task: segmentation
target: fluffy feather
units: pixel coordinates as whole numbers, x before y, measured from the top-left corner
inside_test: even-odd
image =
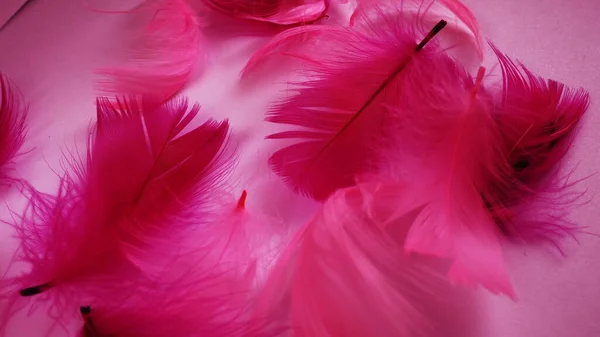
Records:
[[[70,171],[61,178],[58,192],[54,195],[47,195],[30,188],[30,203],[19,223],[14,224],[21,242],[18,259],[30,266],[31,270],[8,281],[12,290],[26,297],[38,294],[62,315],[69,312],[67,307],[75,301],[94,303],[104,301],[117,302],[120,295],[127,297],[143,278],[140,261],[150,257],[163,257],[151,261],[155,264],[177,257],[184,249],[176,249],[178,241],[187,237],[213,219],[212,215],[220,205],[219,190],[223,174],[231,162],[230,157],[223,155],[229,128],[227,121],[221,122],[210,120],[188,132],[184,132],[199,111],[197,104],[190,108],[184,99],[161,104],[149,98],[137,99],[119,99],[113,104],[103,97],[97,100],[97,126],[85,160],[72,159]]]
[[[322,18],[326,13],[329,7],[330,0],[202,0],[208,7],[236,18],[260,21],[283,25],[305,24]]]
[[[386,120],[396,118],[387,108],[399,105],[398,92],[404,84],[429,85],[410,75],[406,75],[404,70],[412,63],[426,64],[440,52],[435,45],[423,49],[430,39],[445,26],[444,20],[435,26],[419,44],[415,42],[419,35],[410,24],[399,22],[389,15],[382,22],[360,31],[348,29],[343,33],[335,33],[336,39],[324,46],[324,55],[318,60],[307,65],[308,80],[296,84],[296,94],[274,106],[268,114],[267,120],[273,123],[291,125],[293,129],[269,135],[267,139],[294,140],[298,142],[278,150],[269,159],[270,167],[295,190],[318,200],[324,200],[337,189],[353,185],[356,176],[370,172],[381,160],[379,151],[372,146],[383,142],[381,130]]]
[[[544,79],[534,74],[522,65],[517,64],[492,45],[501,67],[503,75],[503,82],[500,102],[496,107],[494,116],[503,136],[506,155],[513,169],[514,184],[508,190],[492,184],[491,193],[496,194],[495,200],[487,200],[499,226],[508,237],[528,243],[548,242],[557,246],[561,238],[570,234],[576,227],[565,221],[562,215],[567,212],[570,202],[578,196],[564,188],[571,186],[567,179],[558,177],[558,170],[560,162],[570,148],[576,128],[589,105],[589,95],[584,89],[571,89],[556,81]]]
[[[142,34],[139,48],[135,50],[130,65],[97,70],[104,78],[98,81],[98,89],[105,93],[124,95],[152,94],[163,100],[167,100],[179,92],[189,80],[194,70],[202,68],[204,62],[200,52],[202,37],[199,27],[199,23],[193,10],[185,0],[161,0],[156,3],[152,2],[148,7],[156,12]]]
[[[82,332],[83,336],[124,336],[137,337],[198,336],[257,336],[262,330],[260,321],[251,319],[248,311],[256,293],[254,284],[261,251],[270,238],[268,229],[271,224],[268,219],[246,209],[245,204],[246,194],[245,190],[238,202],[229,201],[221,216],[195,236],[177,244],[190,244],[196,246],[196,251],[190,255],[183,256],[169,264],[169,274],[173,274],[173,269],[181,269],[174,274],[183,275],[185,279],[168,282],[162,277],[158,289],[135,288],[140,298],[130,299],[126,302],[110,306],[95,306],[90,313],[89,308],[82,307],[85,324]]]
[[[412,196],[397,193],[401,186],[396,184],[370,183],[339,190],[330,196],[314,218],[303,226],[297,235],[289,244],[284,253],[275,266],[262,293],[256,313],[260,317],[268,317],[275,328],[286,326],[293,331],[292,336],[326,337],[331,336],[359,337],[368,336],[392,337],[407,336],[432,336],[433,325],[426,315],[428,305],[434,306],[438,312],[454,304],[447,301],[450,294],[449,287],[443,275],[448,266],[446,261],[417,254],[407,255],[402,246],[408,229],[419,210],[404,214],[396,209],[397,205],[403,203],[401,199]]]
[[[20,93],[17,88],[13,85],[7,77],[0,73],[0,179],[4,180],[9,177],[8,171],[9,165],[18,153],[24,142],[26,133],[25,120],[27,112],[27,108],[24,104]]]
[[[492,181],[510,185],[509,174],[511,169],[503,156],[501,137],[491,116],[492,107],[491,98],[481,87],[484,71],[480,69],[476,81],[448,57],[442,55],[425,69],[418,69],[416,65],[406,72],[414,71],[419,73],[418,80],[433,84],[429,86],[413,85],[400,92],[401,107],[404,118],[399,125],[387,125],[390,129],[385,133],[392,137],[398,137],[395,143],[402,144],[397,157],[391,159],[392,165],[388,174],[395,176],[406,184],[404,190],[398,192],[416,196],[414,205],[398,205],[399,209],[423,208],[412,225],[407,237],[405,247],[408,251],[447,258],[453,261],[449,274],[451,281],[462,284],[473,285],[481,284],[493,292],[515,296],[505,269],[500,242],[500,234],[487,211],[480,192]]]

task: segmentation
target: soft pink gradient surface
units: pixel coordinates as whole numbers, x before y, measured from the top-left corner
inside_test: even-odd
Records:
[[[61,172],[61,150],[77,147],[81,149],[94,116],[93,70],[98,67],[112,65],[122,60],[136,23],[130,16],[94,13],[84,9],[78,0],[38,0],[29,5],[8,25],[0,31],[0,69],[18,84],[30,106],[29,133],[25,148],[32,151],[20,158],[18,173],[43,191],[53,191],[57,182],[55,171]],[[591,92],[592,104],[573,150],[566,163],[567,169],[576,167],[575,178],[589,177],[583,184],[592,200],[575,211],[572,218],[593,233],[600,233],[600,210],[596,196],[600,190],[600,176],[596,175],[600,159],[599,106],[600,90],[600,50],[598,43],[600,0],[510,0],[494,1],[466,0],[478,17],[485,36],[493,40],[498,47],[543,76],[553,78],[574,86],[583,86]],[[500,337],[600,337],[600,237],[582,234],[578,243],[568,242],[566,260],[536,248],[508,247],[507,257],[513,282],[519,295],[518,303],[480,291],[481,309],[476,317],[469,311],[464,312],[465,322],[440,324],[478,327],[462,333],[449,329],[447,336]],[[235,141],[241,144],[242,157],[233,182],[234,188],[250,190],[249,202],[268,206],[268,211],[294,225],[306,220],[316,205],[290,193],[275,196],[264,192],[282,183],[266,169],[266,159],[273,146],[262,139],[272,127],[262,122],[265,107],[283,88],[284,73],[274,74],[244,86],[237,85],[238,73],[251,53],[268,38],[270,31],[254,24],[227,22],[207,29],[209,69],[183,92],[192,100],[200,102],[206,115],[216,118],[231,118]],[[48,321],[42,311],[36,319],[11,326],[8,336],[25,337],[41,335]],[[0,272],[11,257],[15,247],[7,227],[0,226]],[[140,1],[111,1],[90,1],[97,7],[108,9],[130,8]],[[19,210],[23,204],[22,198],[12,190],[5,194],[9,208]],[[0,18],[13,8],[4,0],[0,0]],[[237,37],[242,31],[247,36],[250,29],[262,37]],[[4,207],[0,212],[3,218],[9,215]],[[55,336],[65,336],[65,331],[58,331]]]

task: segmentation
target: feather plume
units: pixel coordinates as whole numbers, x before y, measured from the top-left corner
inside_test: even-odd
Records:
[[[362,337],[367,336],[431,336],[433,325],[425,314],[427,305],[434,305],[439,312],[452,303],[447,302],[450,287],[444,276],[449,264],[446,260],[414,254],[410,255],[404,252],[403,245],[408,229],[418,214],[418,208],[406,213],[399,212],[396,205],[405,203],[400,199],[412,197],[396,192],[403,187],[395,183],[367,183],[339,190],[330,196],[316,215],[302,227],[295,238],[291,241],[272,271],[260,298],[255,315],[261,317],[268,317],[276,329],[283,325],[294,330],[293,336],[325,337],[330,336]]]
[[[443,20],[431,30],[420,43],[415,42],[418,35],[413,26],[386,16],[382,24],[370,26],[368,31],[347,29],[344,33],[335,33],[338,39],[325,46],[329,50],[327,56],[308,64],[308,79],[297,85],[296,94],[273,107],[267,117],[268,121],[279,124],[293,125],[294,129],[269,135],[267,139],[300,140],[275,152],[269,159],[270,167],[295,190],[318,200],[324,200],[337,189],[352,186],[357,176],[370,172],[373,167],[377,167],[380,153],[372,146],[382,141],[381,128],[386,119],[396,118],[387,109],[398,105],[398,92],[403,84],[418,81],[413,76],[405,74],[405,69],[414,63],[426,64],[440,52],[434,44],[431,48],[423,48],[446,24]]]
[[[9,178],[8,169],[14,158],[18,153],[25,140],[26,131],[25,120],[27,112],[27,108],[22,101],[21,95],[17,88],[13,85],[7,77],[0,73],[0,179],[5,180]]]
[[[49,302],[61,316],[74,301],[94,304],[98,301],[119,302],[120,294],[127,298],[145,278],[140,261],[155,257],[153,263],[158,264],[184,253],[177,243],[195,232],[214,219],[213,215],[221,205],[219,192],[223,177],[231,162],[231,157],[223,155],[229,128],[228,122],[209,121],[184,133],[200,110],[198,104],[189,108],[186,100],[176,100],[162,104],[150,98],[117,99],[115,104],[101,97],[97,101],[97,124],[85,161],[74,158],[71,162],[71,170],[60,179],[60,186],[56,195],[46,195],[29,187],[29,206],[15,227],[21,242],[18,259],[31,267],[30,271],[7,281],[15,293],[18,287],[21,296],[27,297],[40,294],[41,300]]]
[[[200,51],[202,39],[198,20],[193,10],[185,0],[162,0],[147,6],[155,11],[154,15],[144,30],[140,43],[140,47],[135,50],[130,64],[116,68],[101,69],[97,71],[103,78],[98,81],[98,87],[101,92],[110,94],[125,95],[153,94],[162,100],[167,100],[177,94],[189,80],[194,70],[202,68],[204,61],[201,57]]]
[[[202,0],[204,4],[213,9],[235,18],[262,21],[282,25],[306,24],[317,20],[325,16],[328,9],[330,0]]]
[[[431,63],[428,71],[419,70],[419,80],[433,84],[429,86],[413,85],[400,92],[402,115],[404,119],[397,125],[388,124],[389,130],[383,134],[397,137],[394,143],[402,143],[402,148],[397,151],[397,157],[390,159],[392,166],[386,174],[394,176],[407,185],[400,193],[418,196],[414,204],[397,206],[407,210],[422,207],[407,236],[405,247],[408,251],[447,258],[453,261],[448,275],[453,282],[468,285],[481,284],[494,293],[504,293],[514,298],[514,292],[505,269],[500,240],[501,236],[486,208],[481,193],[492,180],[505,185],[510,184],[510,167],[504,157],[501,137],[491,116],[492,99],[480,86],[485,73],[482,67],[475,80],[447,56],[443,56]]]
[[[564,84],[537,76],[521,64],[516,64],[493,45],[491,45],[499,61],[503,75],[501,100],[495,110],[494,116],[503,136],[506,155],[513,170],[514,183],[507,189],[492,183],[490,193],[495,194],[495,200],[486,200],[501,230],[510,238],[529,243],[539,243],[546,242],[558,247],[559,240],[571,233],[577,227],[563,219],[562,213],[568,213],[568,207],[578,194],[567,190],[573,184],[558,176],[559,164],[571,146],[577,126],[589,105],[589,95],[585,90],[568,88]]]
[[[151,289],[136,287],[139,298],[130,299],[125,303],[109,306],[81,307],[85,324],[82,332],[82,336],[124,336],[137,337],[196,336],[255,336],[262,331],[260,321],[251,319],[249,309],[256,295],[255,281],[261,250],[270,238],[270,223],[268,219],[246,209],[245,203],[247,195],[245,191],[237,202],[229,201],[219,217],[192,238],[184,239],[184,244],[194,244],[196,251],[170,262],[169,274],[183,275],[184,279],[168,282],[162,277],[157,291],[155,284]]]

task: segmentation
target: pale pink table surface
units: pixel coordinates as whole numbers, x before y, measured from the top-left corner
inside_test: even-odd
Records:
[[[53,191],[58,178],[49,168],[60,171],[60,149],[84,144],[88,127],[94,118],[93,69],[115,63],[123,59],[128,36],[122,33],[132,24],[126,16],[91,13],[82,8],[79,0],[35,0],[0,32],[0,69],[18,84],[30,105],[29,134],[25,147],[33,150],[21,159],[18,173],[43,191]],[[572,218],[592,232],[600,234],[600,198],[600,175],[594,175],[600,167],[600,36],[600,0],[471,0],[466,2],[479,18],[484,34],[505,52],[519,59],[538,73],[591,91],[592,104],[572,153],[566,164],[569,169],[577,165],[576,177],[591,176],[583,183],[593,201],[575,210]],[[507,253],[511,276],[520,297],[517,303],[479,291],[478,315],[466,319],[476,333],[447,332],[449,337],[592,337],[600,337],[600,237],[581,235],[578,245],[573,242],[568,243],[566,260],[534,248],[511,247]],[[314,205],[293,195],[271,196],[261,192],[260,182],[278,183],[263,167],[255,168],[257,163],[266,163],[268,150],[263,139],[268,127],[262,124],[264,108],[283,85],[267,83],[282,80],[281,76],[263,80],[255,89],[238,89],[237,74],[250,54],[267,37],[235,37],[238,29],[232,26],[228,29],[207,31],[210,47],[210,68],[183,93],[201,103],[207,116],[231,119],[235,138],[243,142],[240,151],[243,155],[238,171],[239,181],[233,182],[236,188],[249,188],[260,202],[272,204],[280,215],[295,224],[304,220]],[[48,321],[42,313],[28,321],[21,320],[7,337],[40,337]],[[0,232],[0,271],[6,265],[15,247],[7,227],[3,226]],[[13,191],[6,195],[8,205],[16,210],[23,206],[22,199]],[[14,1],[0,0],[0,19],[15,10]],[[137,1],[112,1],[94,2],[123,9]],[[0,212],[0,216],[7,216],[5,206]],[[288,209],[293,204],[297,210]]]

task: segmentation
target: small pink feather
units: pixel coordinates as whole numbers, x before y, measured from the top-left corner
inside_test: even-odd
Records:
[[[68,315],[70,305],[85,303],[119,302],[120,296],[128,297],[133,289],[146,278],[147,270],[140,270],[151,262],[140,263],[146,258],[158,257],[152,261],[156,270],[167,267],[169,261],[184,253],[184,249],[175,249],[180,241],[212,221],[221,204],[219,189],[231,161],[224,153],[229,127],[228,122],[209,121],[184,133],[199,111],[198,104],[189,108],[186,100],[176,100],[163,104],[148,98],[117,99],[114,104],[100,97],[97,101],[97,125],[85,160],[72,158],[70,170],[62,178],[56,195],[46,195],[29,187],[30,204],[15,227],[21,242],[18,259],[31,266],[31,270],[15,278],[7,280],[14,292],[26,297],[40,294],[41,301],[50,301],[50,306]]]
[[[397,118],[398,114],[390,113],[389,108],[399,105],[398,93],[404,85],[430,85],[405,70],[413,63],[428,64],[434,56],[442,52],[434,45],[423,48],[446,24],[443,20],[427,34],[419,35],[411,24],[397,21],[392,16],[384,16],[383,25],[375,24],[359,31],[348,29],[330,36],[337,37],[323,46],[323,55],[314,62],[307,63],[307,80],[296,84],[296,94],[274,106],[267,115],[267,120],[274,123],[293,126],[291,130],[270,134],[267,139],[292,140],[296,142],[275,152],[269,159],[269,163],[274,172],[283,177],[294,190],[318,200],[324,200],[337,189],[353,185],[356,177],[374,170],[385,155],[378,148],[387,142],[381,131],[387,120]],[[417,36],[425,36],[421,43],[416,43]]]
[[[585,90],[568,88],[564,84],[539,77],[520,64],[516,64],[493,45],[491,45],[498,59],[503,73],[503,82],[501,98],[494,115],[503,136],[506,155],[513,169],[514,184],[508,190],[494,184],[491,188],[496,195],[496,200],[487,200],[499,226],[508,237],[528,243],[539,243],[546,242],[558,247],[560,239],[571,234],[576,227],[562,218],[568,211],[568,207],[578,194],[566,190],[572,184],[557,175],[561,161],[571,146],[577,126],[589,105],[589,95]]]
[[[166,100],[174,96],[181,90],[191,77],[193,72],[203,66],[203,62],[200,51],[202,40],[198,19],[186,0],[161,0],[148,6],[155,11],[150,22],[145,28],[141,41],[140,48],[134,51],[133,60],[126,66],[97,70],[104,78],[98,81],[98,89],[105,93],[124,95],[151,94],[162,100]]]
[[[449,266],[446,260],[404,253],[403,244],[408,230],[419,210],[403,214],[396,206],[405,202],[401,200],[412,196],[398,193],[402,186],[394,183],[370,183],[339,190],[330,196],[316,215],[300,229],[295,238],[291,241],[272,271],[262,293],[256,312],[257,317],[269,317],[274,331],[287,326],[291,332],[288,336],[305,337],[327,337],[331,336],[360,337],[368,336],[395,337],[431,336],[435,325],[426,314],[428,306],[434,306],[438,312],[455,305],[449,301],[450,287],[443,275]]]
[[[4,180],[9,179],[9,175],[8,171],[13,160],[18,153],[24,142],[26,133],[25,121],[27,113],[27,108],[24,104],[20,93],[17,88],[13,85],[7,77],[0,73],[0,179]]]
[[[204,4],[213,9],[236,18],[262,21],[282,25],[306,24],[317,20],[325,16],[328,9],[330,0],[202,0]]]

